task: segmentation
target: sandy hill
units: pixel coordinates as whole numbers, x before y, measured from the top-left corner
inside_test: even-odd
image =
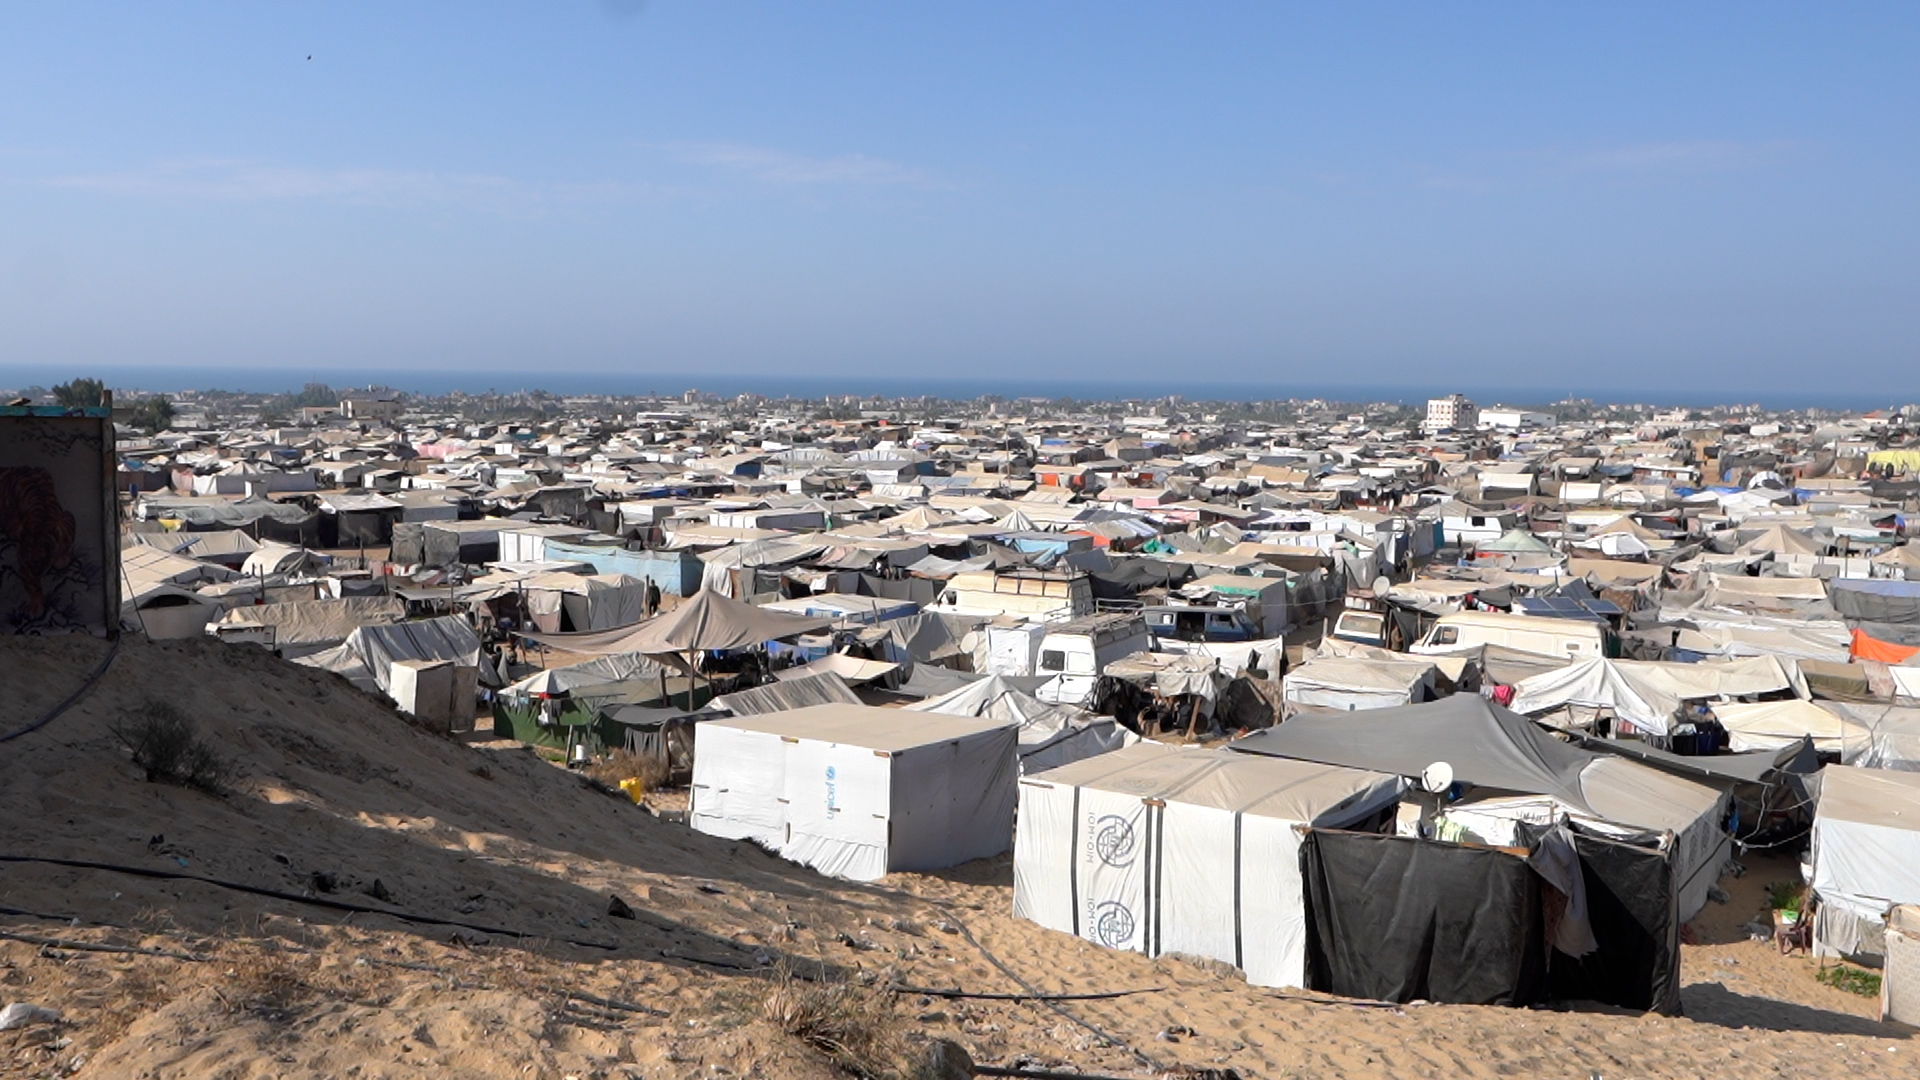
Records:
[[[45,728],[0,745],[0,857],[0,887],[0,999],[60,1008],[64,1023],[0,1033],[0,1075],[142,1077],[835,1076],[825,1054],[768,1017],[769,967],[818,965],[897,984],[999,993],[1153,990],[1131,996],[1056,1004],[881,994],[903,1039],[952,1038],[988,1064],[1030,1063],[1126,1077],[1231,1065],[1246,1076],[1628,1076],[1751,1073],[1920,1075],[1920,1047],[1870,1019],[1871,1002],[1817,984],[1805,959],[1785,959],[1729,930],[1753,914],[1752,895],[1737,899],[1688,951],[1687,1019],[1429,1006],[1392,1009],[1257,989],[1215,966],[1113,953],[1012,919],[1007,860],[976,863],[945,875],[899,875],[880,888],[833,882],[759,852],[670,825],[523,750],[481,750],[427,734],[345,682],[247,647],[127,640],[91,692]],[[152,713],[156,700],[182,712],[239,767],[224,797],[145,779],[114,732]],[[32,722],[87,681],[109,646],[67,639],[0,639],[0,670],[8,674],[0,734]],[[610,914],[612,896],[631,908],[632,919]],[[1757,872],[1728,887],[1763,885]]]

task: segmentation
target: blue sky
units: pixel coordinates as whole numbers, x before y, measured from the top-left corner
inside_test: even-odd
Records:
[[[1920,4],[930,4],[549,0],[533,3],[74,3],[7,6],[0,27],[0,363],[285,366],[304,375],[345,368],[931,375],[1427,385],[1454,371],[1465,385],[1675,387],[1910,391],[1917,380]]]

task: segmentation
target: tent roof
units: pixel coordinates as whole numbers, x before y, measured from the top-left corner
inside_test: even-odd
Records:
[[[1552,547],[1525,529],[1515,528],[1509,530],[1495,540],[1475,546],[1477,551],[1491,553],[1528,554],[1552,554]]]
[[[754,732],[846,745],[890,753],[897,753],[1009,727],[1006,722],[852,704],[832,703],[781,712],[712,720],[708,723]]]
[[[1208,749],[1184,749],[1151,742],[1144,742],[1024,778],[1022,784],[1076,786],[1295,822],[1314,823],[1345,808],[1399,790],[1399,779],[1377,772]]]
[[[779,681],[793,681],[829,672],[838,676],[851,685],[858,685],[879,679],[898,669],[899,665],[891,662],[853,657],[845,654],[835,653],[820,658],[806,664],[784,669],[775,674]]]
[[[1285,679],[1290,685],[1334,689],[1356,689],[1394,691],[1409,691],[1430,679],[1437,665],[1427,658],[1393,660],[1352,656],[1318,656],[1289,671]]]
[[[793,615],[764,609],[704,588],[671,612],[630,626],[579,633],[521,635],[540,643],[578,653],[596,654],[637,652],[655,654],[747,648],[773,640],[815,631],[831,625],[832,620]]]
[[[1235,751],[1417,776],[1433,762],[1448,762],[1458,780],[1474,785],[1514,792],[1549,795],[1573,807],[1588,808],[1580,782],[1580,773],[1597,755],[1559,741],[1526,718],[1476,695],[1458,694],[1433,702],[1328,715],[1305,714],[1228,744]]]
[[[1820,818],[1835,819],[1908,831],[1920,831],[1920,773],[1830,765],[1821,772],[1821,786],[1817,814]]]
[[[829,703],[860,705],[859,698],[843,679],[829,671],[803,678],[777,682],[715,698],[712,705],[738,716],[779,713]]]

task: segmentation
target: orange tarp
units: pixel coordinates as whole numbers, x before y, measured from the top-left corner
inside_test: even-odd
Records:
[[[1852,634],[1852,655],[1855,660],[1876,661],[1889,664],[1900,664],[1920,653],[1920,647],[1902,645],[1877,639],[1856,628]]]

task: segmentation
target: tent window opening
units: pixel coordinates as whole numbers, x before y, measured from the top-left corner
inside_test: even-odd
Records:
[[[1041,658],[1041,666],[1044,671],[1064,671],[1066,667],[1066,656],[1064,650],[1043,650]]]

